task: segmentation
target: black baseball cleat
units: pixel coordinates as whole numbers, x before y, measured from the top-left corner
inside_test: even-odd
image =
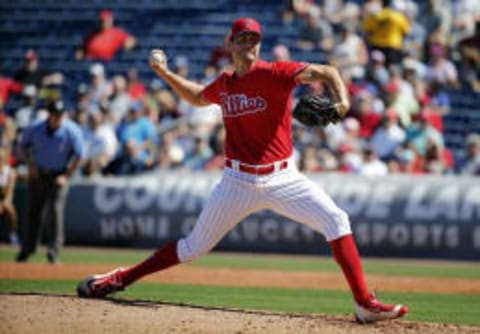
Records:
[[[53,264],[59,264],[60,262],[59,257],[57,253],[52,251],[48,251],[46,256],[47,258],[48,263]]]
[[[18,263],[20,263],[27,262],[28,258],[32,255],[32,253],[25,251],[21,251],[21,252],[17,254],[15,261]]]

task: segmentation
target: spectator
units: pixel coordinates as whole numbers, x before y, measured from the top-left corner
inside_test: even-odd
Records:
[[[118,174],[137,174],[153,167],[153,145],[157,142],[156,129],[152,121],[148,118],[144,116],[144,107],[142,102],[138,101],[134,101],[131,106],[129,112],[118,128],[117,133],[121,147],[121,154],[120,159],[116,162]]]
[[[282,44],[277,44],[272,50],[272,55],[273,61],[290,61],[291,59],[290,51],[288,47],[286,45]]]
[[[407,141],[411,143],[412,146],[419,155],[425,156],[427,147],[427,143],[431,140],[440,147],[442,148],[444,147],[444,143],[442,134],[429,124],[427,116],[424,114],[420,114],[417,121],[411,124],[406,130],[407,137]]]
[[[462,174],[467,175],[480,175],[480,135],[475,133],[471,133],[467,138],[466,143],[466,156],[458,162],[457,170]]]
[[[391,109],[387,109],[384,116],[381,127],[378,128],[373,135],[370,141],[372,148],[380,159],[384,161],[390,160],[394,155],[395,151],[401,146],[406,137],[405,131],[398,125],[398,117],[395,111]]]
[[[446,58],[447,54],[446,55],[447,50],[441,45],[437,44],[431,44],[429,51],[430,57],[430,61],[427,68],[426,78],[428,82],[436,81],[447,86],[454,87],[458,87],[459,85],[457,71],[454,64]]]
[[[118,75],[113,78],[112,83],[113,93],[110,99],[108,106],[108,117],[111,122],[116,126],[120,123],[122,119],[126,116],[129,110],[131,103],[131,98],[127,91],[127,81],[122,75]]]
[[[179,55],[174,58],[174,72],[179,75],[185,78],[188,78],[190,73],[189,65],[189,61],[187,57],[183,55]]]
[[[225,156],[225,130],[223,126],[217,126],[215,133],[213,145],[214,150],[214,154],[210,160],[209,160],[205,166],[205,170],[220,170],[224,168]]]
[[[403,41],[402,49],[410,55],[416,59],[422,59],[424,54],[424,47],[427,37],[426,29],[416,20],[418,11],[418,8],[414,2],[410,2],[406,4],[404,12],[409,24],[411,28],[409,32],[405,37]]]
[[[25,229],[26,233],[22,242],[22,249],[16,258],[16,262],[25,262],[35,252],[41,235],[42,226],[47,227],[47,259],[49,263],[57,263],[61,246],[63,242],[63,221],[59,206],[62,195],[66,189],[70,178],[75,174],[85,156],[85,144],[80,128],[72,121],[65,118],[65,108],[62,101],[53,101],[48,106],[49,115],[47,120],[35,123],[25,130],[21,143],[22,148],[28,163],[27,208],[27,221]]]
[[[415,99],[415,90],[413,86],[409,81],[405,80],[402,74],[402,71],[399,66],[395,65],[390,65],[389,70],[390,83],[394,83],[398,86],[399,92],[401,96],[405,96],[405,98]]]
[[[99,110],[89,115],[90,133],[87,139],[87,159],[85,167],[85,174],[91,176],[96,174],[103,173],[108,164],[115,158],[118,148],[118,141],[115,135],[115,133],[112,127],[106,123],[106,115],[104,110]]]
[[[159,108],[159,113],[158,120],[160,123],[164,122],[168,122],[180,118],[182,115],[178,109],[178,106],[174,95],[169,90],[163,89],[158,89],[153,92],[153,97]],[[191,110],[190,108],[187,110]]]
[[[416,173],[415,169],[415,165],[416,156],[413,150],[406,147],[401,146],[397,151],[392,159],[388,161],[389,172],[395,174],[402,173],[412,174]]]
[[[360,126],[359,135],[362,138],[370,138],[378,126],[380,125],[381,117],[377,112],[372,109],[372,103],[371,94],[366,91],[362,91],[356,96],[353,110],[354,116],[358,121]]]
[[[370,75],[373,80],[377,85],[382,86],[386,84],[390,79],[390,75],[387,68],[385,63],[386,59],[384,53],[378,50],[373,50],[370,57],[371,61],[370,70]]]
[[[0,216],[5,216],[9,225],[9,240],[12,246],[19,246],[19,240],[17,232],[17,214],[16,209],[13,203],[13,198],[16,181],[16,170],[9,165],[9,153],[7,148],[3,146],[0,146]]]
[[[370,147],[366,147],[363,152],[363,162],[360,168],[359,174],[366,176],[371,177],[383,176],[388,174],[388,169],[385,163],[378,159],[376,155],[374,150]]]
[[[430,97],[426,94],[420,101],[421,107],[421,109],[420,113],[423,114],[429,124],[435,128],[438,132],[443,133],[443,120],[441,115],[433,105],[432,105]]]
[[[14,116],[15,118],[15,122],[17,126],[17,131],[21,132],[31,124],[34,120],[36,115],[35,116],[37,105],[37,88],[33,85],[28,85],[24,87],[23,92],[24,101],[21,107],[17,109]]]
[[[340,40],[335,45],[332,50],[331,56],[332,56],[331,62],[336,64],[339,68],[341,72],[347,72],[351,76],[362,78],[365,76],[365,67],[368,62],[368,52],[365,44],[361,38],[355,34],[354,26],[348,22],[342,24],[340,27]]]
[[[466,38],[460,41],[458,47],[461,57],[461,67],[464,81],[467,86],[471,87],[474,91],[480,92],[480,18],[475,25],[475,31],[474,35]]]
[[[91,64],[89,71],[91,76],[91,80],[90,84],[88,88],[88,94],[90,101],[91,108],[94,110],[100,106],[104,106],[108,105],[108,100],[112,93],[112,87],[107,79],[105,74],[105,70],[103,65],[99,63]]]
[[[367,16],[363,23],[363,28],[366,34],[367,40],[371,48],[380,50],[385,54],[387,66],[391,64],[397,64],[401,62],[403,57],[402,48],[403,39],[410,31],[410,26],[405,16],[401,13],[390,8],[391,0],[382,0],[383,8],[377,13],[373,13]]]
[[[302,149],[299,162],[299,170],[305,172],[318,172],[322,170],[322,168],[319,162],[319,161],[317,153],[317,148],[314,146],[310,144],[311,145],[307,145]]]
[[[11,93],[16,94],[22,93],[23,85],[9,78],[0,76],[0,109],[2,109],[7,103]]]
[[[26,51],[24,58],[24,64],[22,68],[16,72],[14,76],[15,80],[23,85],[34,85],[39,91],[42,87],[51,86],[58,86],[63,84],[64,78],[62,73],[58,72],[51,72],[43,69],[39,67],[39,58],[37,53],[34,50],[30,49]]]
[[[132,68],[128,71],[127,75],[128,81],[128,93],[130,96],[132,100],[138,100],[143,98],[146,94],[146,88],[142,81],[140,80],[137,69],[133,68]]]
[[[334,40],[333,39],[333,29],[327,21],[322,19],[321,9],[317,7],[311,7],[305,19],[305,24],[300,32],[299,39],[297,42],[297,47],[303,50],[312,50],[318,48],[325,50],[329,50],[332,48]]]
[[[292,23],[296,16],[304,17],[309,13],[312,8],[315,10],[319,9],[316,4],[314,0],[285,0],[284,10],[283,15],[283,21],[286,25]]]
[[[77,50],[75,55],[77,60],[88,59],[94,60],[109,61],[113,58],[117,51],[121,49],[129,50],[133,49],[136,43],[136,39],[123,30],[114,26],[114,18],[112,12],[108,10],[102,10],[99,14],[99,27],[85,38],[82,47]]]
[[[186,156],[184,163],[185,167],[191,170],[195,170],[196,171],[204,169],[209,160],[213,157],[213,151],[209,145],[208,137],[201,135],[196,135],[194,138],[194,147],[193,152]]]
[[[386,104],[387,108],[392,108],[398,115],[400,120],[400,124],[404,127],[408,127],[412,120],[412,116],[419,112],[419,105],[415,98],[411,96],[405,94],[401,94],[400,87],[399,83],[393,82],[389,82],[384,88]]]
[[[17,126],[15,122],[11,117],[6,114],[4,109],[0,109],[0,146],[12,147],[16,139],[17,133]]]
[[[359,147],[351,147],[347,144],[344,143],[339,146],[337,150],[338,156],[339,165],[338,170],[343,173],[358,173],[362,166],[363,160],[362,156],[360,155],[360,151]]]
[[[421,14],[418,18],[418,22],[425,28],[427,36],[431,36],[437,30],[441,29],[442,23],[442,18],[437,7],[436,3],[440,3],[435,0],[427,0],[425,1],[419,2],[419,11]]]
[[[179,166],[183,162],[185,155],[183,151],[175,142],[175,129],[168,129],[161,134],[161,138],[160,143],[157,147],[157,159],[156,164],[157,168],[162,169],[173,169]],[[224,160],[222,160],[222,167],[223,169]]]
[[[445,173],[446,169],[446,163],[442,154],[443,148],[438,145],[431,137],[427,140],[425,156],[423,160],[423,168],[422,168],[425,173],[434,174],[438,174],[440,175]]]
[[[215,69],[215,73],[219,73],[228,67],[230,67],[232,63],[232,59],[230,50],[227,46],[229,42],[229,35],[227,34],[224,39],[224,43],[218,47],[214,48],[210,55],[209,64],[208,62],[208,67]],[[211,75],[214,76],[214,74]]]

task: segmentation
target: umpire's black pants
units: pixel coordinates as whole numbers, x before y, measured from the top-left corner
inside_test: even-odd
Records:
[[[24,239],[22,243],[22,252],[29,254],[34,253],[42,237],[43,228],[45,228],[46,243],[48,256],[58,257],[59,251],[63,243],[63,214],[60,207],[61,197],[63,193],[62,188],[56,185],[56,177],[59,173],[48,173],[40,172],[37,177],[29,179],[27,187],[27,212]]]

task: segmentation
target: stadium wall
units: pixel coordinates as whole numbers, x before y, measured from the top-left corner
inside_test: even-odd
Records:
[[[444,177],[401,175],[370,179],[353,175],[335,174],[317,174],[308,176],[323,187],[350,216],[354,233],[362,254],[383,257],[411,257],[480,260],[480,180],[476,178]],[[83,180],[73,184],[66,199],[65,208],[67,244],[103,246],[157,247],[168,241],[186,235],[193,225],[209,193],[221,175],[209,173],[169,172],[159,172],[135,177],[104,178],[87,181]],[[325,254],[329,252],[328,245],[321,235],[308,228],[268,211],[263,211],[250,216],[225,236],[216,249],[232,251]]]

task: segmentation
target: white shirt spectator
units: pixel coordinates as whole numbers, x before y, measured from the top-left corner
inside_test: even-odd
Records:
[[[372,137],[371,144],[373,148],[377,155],[381,158],[386,158],[392,155],[398,147],[402,144],[406,137],[405,131],[401,127],[395,124],[379,127]]]
[[[365,161],[361,167],[360,170],[360,174],[366,176],[370,177],[387,175],[388,173],[388,169],[385,163],[377,159],[370,161]]]

